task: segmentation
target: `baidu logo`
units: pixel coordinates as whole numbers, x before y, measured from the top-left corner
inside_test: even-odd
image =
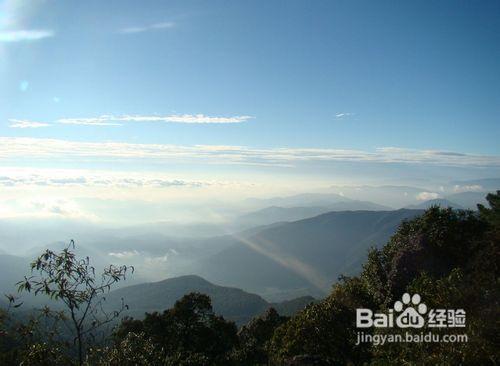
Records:
[[[401,299],[395,302],[392,309],[389,309],[387,313],[375,313],[370,309],[360,308],[356,309],[356,326],[359,328],[368,328],[372,327],[379,328],[391,328],[395,327],[402,328],[422,328],[427,325],[427,327],[465,327],[465,311],[462,309],[433,309],[429,310],[426,304],[422,302],[420,294],[412,294],[404,293]]]
[[[427,312],[427,306],[423,303],[421,303],[421,298],[419,294],[414,294],[411,298],[408,293],[404,293],[402,297],[402,301],[396,301],[394,305],[394,311],[402,313],[396,317],[396,325],[401,328],[421,328],[425,325],[425,320],[423,316],[421,316]]]

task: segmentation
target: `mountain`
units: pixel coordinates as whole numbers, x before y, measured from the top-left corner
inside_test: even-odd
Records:
[[[235,220],[235,224],[244,227],[258,226],[265,225],[272,223],[287,222],[300,220],[333,211],[343,211],[366,210],[376,211],[391,210],[389,207],[377,204],[367,201],[362,201],[353,200],[349,201],[344,201],[333,203],[327,206],[295,207],[286,207],[272,206],[248,213],[239,217]]]
[[[29,266],[30,261],[28,259],[11,255],[1,254],[0,257],[0,297],[3,298],[3,294],[14,294],[17,292],[15,284],[23,279],[25,275],[27,275],[30,273]]]
[[[303,296],[291,300],[287,300],[280,302],[276,303],[272,303],[271,306],[276,309],[279,314],[285,316],[292,316],[294,315],[303,309],[309,304],[318,302],[318,300],[311,296]]]
[[[420,187],[387,185],[379,186],[371,186],[365,185],[363,186],[334,186],[330,187],[331,192],[346,196],[355,200],[370,201],[389,206],[399,208],[415,203],[415,200],[419,193],[429,190]]]
[[[245,204],[262,208],[271,206],[286,207],[324,207],[336,203],[350,201],[352,200],[339,194],[329,193],[326,194],[322,193],[306,193],[283,197],[276,197],[265,199],[252,198],[245,200]]]
[[[444,208],[448,208],[448,207],[456,209],[465,209],[462,206],[446,199],[431,199],[433,200],[428,200],[418,204],[414,205],[407,206],[408,209],[425,209],[429,208],[433,206],[438,206]]]
[[[289,315],[295,313],[315,300],[310,297],[304,297],[284,303],[271,304],[258,295],[246,292],[241,289],[216,285],[198,276],[190,275],[163,280],[158,282],[146,283],[120,288],[109,293],[106,297],[106,306],[112,309],[120,306],[122,297],[130,309],[126,315],[132,316],[136,318],[142,318],[145,312],[162,311],[172,307],[176,301],[186,294],[193,292],[199,292],[210,296],[214,310],[217,314],[222,315],[227,319],[232,320],[239,324],[243,324],[263,312],[271,306],[275,306],[277,310]]]
[[[328,206],[328,211],[359,211],[363,210],[372,211],[388,211],[393,210],[393,208],[383,205],[368,201],[351,200],[349,201],[344,201],[335,203]]]
[[[233,244],[213,255],[200,261],[199,266],[199,274],[211,281],[225,285],[241,287],[257,293],[272,300],[276,294],[285,292],[307,294],[317,297],[322,297],[341,274],[353,274],[358,272],[370,246],[381,246],[388,240],[402,221],[414,217],[423,211],[402,209],[394,211],[353,211],[331,212],[314,217],[267,228],[251,236],[232,236]]]
[[[487,194],[486,192],[474,192],[468,191],[470,192],[463,192],[447,195],[445,198],[448,200],[455,202],[465,208],[475,210],[477,209],[477,204],[481,204],[486,205],[487,203],[485,198]]]
[[[285,207],[271,206],[240,216],[235,221],[238,225],[245,226],[259,226],[271,223],[294,221],[319,215],[328,211],[327,207]]]

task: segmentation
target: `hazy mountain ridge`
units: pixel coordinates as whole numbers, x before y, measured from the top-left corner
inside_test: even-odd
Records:
[[[450,194],[445,196],[444,198],[461,206],[468,209],[477,210],[477,204],[483,204],[483,205],[487,204],[485,197],[487,193],[482,191],[478,192],[466,191],[468,192],[462,192]]]
[[[370,246],[379,246],[384,244],[403,220],[412,218],[423,211],[402,209],[394,211],[352,211],[332,212],[266,229],[250,237],[243,238],[233,237],[234,244],[214,255],[200,262],[201,275],[209,280],[226,285],[242,287],[272,298],[272,292],[277,289],[288,290],[308,289],[310,295],[317,297],[322,295],[337,278],[341,274],[351,274],[359,270],[359,264],[363,261]]]
[[[262,313],[271,306],[284,315],[292,315],[316,299],[310,297],[304,297],[281,303],[269,303],[258,295],[236,288],[216,285],[196,275],[189,275],[167,279],[162,281],[134,285],[120,288],[109,293],[106,297],[107,306],[113,308],[120,304],[122,297],[130,310],[124,314],[138,318],[142,318],[145,312],[162,311],[172,307],[177,300],[191,292],[197,292],[209,295],[212,300],[212,304],[216,313],[239,324],[244,324],[252,318]]]
[[[380,211],[393,210],[392,208],[367,201],[348,200],[350,201],[341,201],[327,205],[319,206],[286,207],[276,206],[271,206],[242,215],[234,220],[236,226],[256,226],[265,225],[271,223],[296,221],[307,218],[334,211],[346,211],[363,210]]]
[[[278,197],[264,198],[250,198],[245,200],[245,203],[251,206],[260,207],[262,208],[271,206],[288,207],[293,207],[316,206],[323,207],[335,203],[352,201],[352,199],[343,195],[334,193],[302,193],[294,195]]]
[[[441,198],[436,199],[428,200],[418,204],[412,205],[407,206],[406,208],[411,209],[425,209],[429,208],[433,206],[438,206],[444,208],[448,208],[446,207],[457,209],[465,209],[462,206],[449,200]]]

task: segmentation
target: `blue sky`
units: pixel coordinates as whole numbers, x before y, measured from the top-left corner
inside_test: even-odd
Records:
[[[498,176],[500,161],[500,69],[500,3],[496,1],[226,1],[114,1],[2,0],[0,4],[0,134],[0,165],[7,169],[64,169],[148,171],[198,179],[244,179],[246,183],[290,179],[319,185],[350,181],[364,183],[359,169],[367,172],[366,180],[389,182],[408,175],[406,183],[428,173],[434,181]],[[103,143],[111,141],[122,144],[112,149]]]

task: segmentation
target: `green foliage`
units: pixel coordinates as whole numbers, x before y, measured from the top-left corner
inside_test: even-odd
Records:
[[[143,333],[147,335],[156,349],[160,349],[167,363],[179,365],[183,364],[188,365],[219,364],[227,360],[231,351],[237,345],[237,330],[235,325],[214,314],[209,296],[197,293],[190,293],[175,303],[174,307],[165,311],[161,314],[156,312],[147,314],[144,320],[125,319],[115,333],[114,338],[118,343],[123,341],[131,333]]]
[[[447,274],[454,268],[462,268],[469,262],[470,258],[477,254],[480,249],[477,240],[484,234],[486,227],[485,222],[471,211],[465,211],[432,207],[422,215],[410,221],[403,222],[395,234],[385,246],[380,250],[375,249],[370,252],[368,260],[363,267],[362,277],[366,283],[369,292],[377,300],[381,306],[388,306],[403,294],[413,279],[424,272],[434,277],[438,278]]]
[[[480,214],[482,218],[490,224],[495,231],[498,231],[500,228],[500,190],[495,193],[497,194],[489,193],[486,198],[490,207],[488,208],[481,204],[478,205],[478,209]]]
[[[96,276],[95,268],[91,266],[89,257],[78,259],[73,250],[75,246],[72,240],[69,246],[59,253],[48,250],[31,263],[31,270],[34,275],[18,283],[19,291],[32,292],[36,295],[42,294],[52,299],[62,302],[65,306],[68,314],[67,319],[65,313],[61,313],[61,320],[66,321],[74,334],[74,341],[77,345],[78,365],[82,365],[87,344],[92,340],[97,329],[117,318],[126,307],[122,301],[121,308],[110,313],[105,311],[102,304],[105,299],[103,295],[110,291],[113,285],[126,278],[126,274],[132,267],[122,266],[118,267],[111,265],[105,269],[100,276]],[[51,355],[44,349],[37,346],[32,351],[33,357],[40,355]]]
[[[101,349],[92,349],[87,356],[86,365],[107,366],[139,366],[160,365],[164,361],[162,352],[155,345],[151,339],[142,332],[137,333],[129,332],[122,339],[115,343],[113,347]]]
[[[277,327],[283,324],[289,319],[288,317],[280,316],[274,308],[270,308],[262,315],[255,318],[246,325],[241,328],[238,334],[240,344],[238,348],[233,352],[232,359],[237,365],[267,365],[269,361],[270,345],[270,341]]]
[[[73,365],[72,360],[67,356],[69,344],[60,338],[61,328],[61,324],[65,319],[64,313],[53,311],[46,307],[32,312],[28,317],[26,321],[21,322],[17,319],[13,318],[9,311],[11,309],[14,299],[10,297],[11,305],[7,310],[1,312],[0,321],[0,365]]]
[[[20,366],[67,366],[73,364],[72,360],[67,356],[65,355],[64,350],[58,347],[45,342],[40,342],[38,343],[34,343],[28,346],[26,350],[21,353],[20,361]]]
[[[332,294],[320,303],[311,305],[276,330],[272,338],[271,351],[273,361],[277,364],[281,364],[294,356],[305,355],[319,356],[325,365],[360,364],[369,359],[369,348],[365,345],[356,346],[356,333],[353,327],[355,320],[355,308],[371,302],[370,298],[366,296],[366,292],[361,281],[356,278],[343,278],[341,283],[335,285]]]

